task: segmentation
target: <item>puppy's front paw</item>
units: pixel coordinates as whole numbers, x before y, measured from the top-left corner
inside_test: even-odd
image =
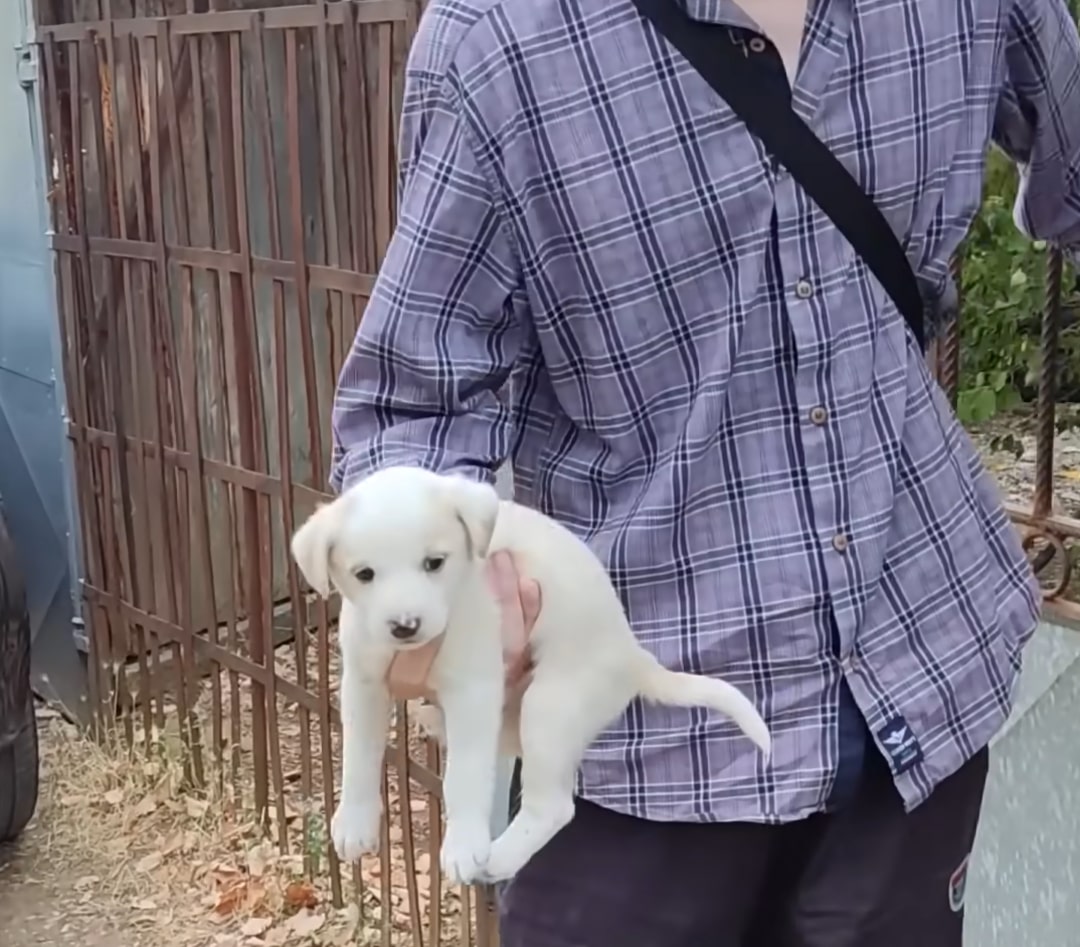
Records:
[[[376,853],[379,849],[381,822],[381,806],[343,802],[338,807],[331,821],[331,836],[336,852],[341,860],[348,863],[358,860],[362,855]]]
[[[471,884],[482,878],[491,846],[490,832],[488,826],[483,824],[473,824],[449,821],[441,851],[441,866],[446,879],[453,884]]]

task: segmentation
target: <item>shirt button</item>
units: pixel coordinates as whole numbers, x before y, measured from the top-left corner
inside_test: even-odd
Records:
[[[832,540],[832,545],[836,552],[841,553],[846,552],[849,546],[849,540],[847,536],[841,533],[834,536]]]
[[[801,299],[808,299],[812,297],[814,291],[812,286],[807,280],[800,280],[795,286],[796,295]]]
[[[828,418],[828,412],[823,406],[817,406],[812,408],[809,416],[812,423],[818,426],[821,426],[825,424]]]
[[[841,663],[842,670],[847,674],[853,673],[858,668],[858,661],[854,654],[850,654],[844,658]]]
[[[767,47],[766,41],[760,37],[752,37],[748,44],[751,51],[755,53],[763,53]]]

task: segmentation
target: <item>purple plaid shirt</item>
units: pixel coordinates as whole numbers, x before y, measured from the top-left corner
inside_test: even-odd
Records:
[[[837,775],[840,683],[845,678],[907,805],[912,807],[989,740],[1008,715],[1025,644],[1037,621],[1038,593],[996,488],[932,379],[898,312],[837,230],[680,56],[640,19],[630,0],[431,0],[409,60],[402,134],[400,218],[339,386],[334,413],[336,489],[385,464],[414,464],[490,477],[509,458],[519,499],[555,517],[586,540],[608,567],[641,642],[669,667],[728,678],[753,698],[775,732],[775,752],[768,763],[718,715],[634,704],[593,744],[580,770],[579,791],[604,806],[656,819],[786,821],[822,810]],[[979,204],[984,152],[992,136],[1026,169],[1018,218],[1032,235],[1071,246],[1080,241],[1080,45],[1063,0],[819,0],[811,3],[794,94],[795,107],[865,187],[902,239],[921,281],[938,285]],[[731,26],[718,41],[743,43],[752,24],[728,0],[685,0],[693,17]]]

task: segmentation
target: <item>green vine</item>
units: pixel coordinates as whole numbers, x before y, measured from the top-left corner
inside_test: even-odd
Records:
[[[965,243],[961,285],[961,370],[957,407],[958,417],[966,424],[980,424],[1033,398],[1041,362],[1039,341],[1041,314],[1045,305],[1046,245],[1040,241],[1031,241],[1019,231],[1012,216],[1017,187],[1017,173],[1013,164],[996,149],[989,155],[983,204]],[[1068,268],[1065,277],[1064,316],[1060,339],[1059,392],[1062,400],[1080,400],[1080,299],[1073,288],[1076,277]]]

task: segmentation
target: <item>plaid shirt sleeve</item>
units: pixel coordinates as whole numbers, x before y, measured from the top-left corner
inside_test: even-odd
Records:
[[[519,348],[519,266],[493,197],[495,192],[477,159],[453,81],[443,76],[411,69],[407,76],[400,145],[401,163],[398,222],[351,350],[339,376],[332,419],[335,446],[330,484],[339,491],[378,467],[402,464],[456,472],[489,480],[508,455],[511,426],[508,405],[499,397]]]
[[[1021,165],[1021,184],[1016,206],[1016,223],[1030,236],[1063,246],[1075,258],[1080,256],[1080,41],[1076,24],[1065,0],[1015,0],[1010,15],[1006,58],[1007,68],[1006,85],[998,107],[994,130],[995,141]]]

